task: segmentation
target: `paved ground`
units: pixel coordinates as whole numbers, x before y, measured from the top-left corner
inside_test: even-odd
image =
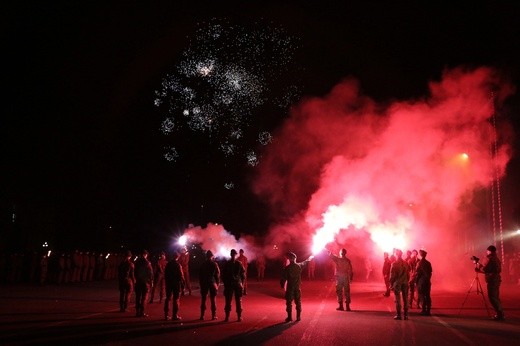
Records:
[[[138,345],[159,344],[206,345],[446,345],[520,345],[520,286],[510,285],[502,286],[502,300],[506,310],[507,321],[501,322],[489,321],[484,298],[473,289],[468,293],[468,286],[448,290],[432,289],[433,311],[431,317],[420,316],[417,309],[411,310],[409,321],[394,321],[394,299],[382,297],[381,282],[355,282],[352,286],[353,312],[341,312],[334,310],[337,306],[333,283],[329,281],[303,281],[303,313],[301,322],[283,323],[285,316],[285,304],[276,279],[262,282],[250,281],[249,294],[243,299],[244,309],[243,322],[237,322],[234,312],[230,323],[223,322],[223,304],[222,287],[218,297],[219,311],[217,321],[199,321],[200,296],[197,289],[192,296],[181,297],[181,311],[182,321],[163,321],[163,304],[154,303],[148,306],[149,318],[136,318],[133,312],[120,313],[118,307],[118,294],[116,282],[97,282],[77,284],[39,286],[26,284],[0,286],[0,345],[38,344],[75,344]]]

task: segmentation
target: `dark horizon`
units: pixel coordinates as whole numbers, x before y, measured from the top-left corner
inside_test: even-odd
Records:
[[[428,82],[439,80],[444,70],[462,66],[471,67],[492,66],[509,78],[514,86],[520,87],[519,5],[487,3],[469,8],[461,4],[381,4],[289,5],[276,3],[227,5],[200,2],[182,3],[160,2],[156,4],[119,6],[115,4],[41,4],[35,0],[7,6],[7,26],[5,114],[2,128],[3,176],[0,190],[1,252],[38,249],[44,241],[61,250],[80,248],[106,250],[119,246],[156,248],[175,235],[180,235],[189,224],[204,226],[209,222],[220,223],[233,235],[247,234],[263,238],[275,222],[291,217],[290,213],[277,215],[267,201],[255,195],[251,189],[256,170],[240,161],[219,157],[210,139],[187,130],[181,138],[187,145],[186,154],[175,164],[163,159],[163,149],[166,142],[160,128],[165,116],[153,105],[154,95],[166,73],[174,68],[198,24],[214,18],[226,18],[235,23],[263,20],[279,25],[299,40],[294,63],[302,67],[300,78],[302,100],[326,95],[346,77],[357,78],[364,94],[381,103],[419,99],[428,93]],[[498,117],[499,123],[510,122],[513,153],[501,185],[504,229],[520,226],[520,168],[518,132],[520,128],[520,98],[517,92],[507,100]],[[275,133],[289,116],[264,107],[255,113]],[[223,188],[228,180],[234,180],[234,189]],[[312,193],[310,186],[302,198]]]

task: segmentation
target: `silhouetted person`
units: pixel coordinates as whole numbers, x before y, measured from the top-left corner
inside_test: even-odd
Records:
[[[188,250],[187,247],[182,247],[180,255],[179,260],[178,260],[181,265],[183,272],[185,282],[183,287],[182,290],[182,296],[183,294],[184,296],[186,288],[188,290],[188,294],[191,295],[192,290],[191,289],[191,280],[190,276],[189,267],[190,255]]]
[[[386,289],[384,294],[382,294],[386,297],[389,297],[391,288],[390,285],[390,270],[392,262],[391,261],[388,252],[384,252],[384,260],[382,269],[382,273]]]
[[[289,261],[288,265],[284,267],[280,283],[281,289],[285,288],[285,296],[287,317],[284,322],[288,322],[292,321],[292,300],[295,304],[296,314],[296,320],[300,322],[302,309],[301,298],[301,274],[303,266],[310,262],[314,258],[311,256],[306,260],[300,263],[296,262],[297,255],[290,251],[286,256]]]
[[[475,270],[485,274],[485,280],[487,284],[488,298],[496,313],[492,319],[496,321],[500,321],[505,320],[503,310],[499,296],[499,292],[501,281],[501,262],[496,253],[496,247],[492,245],[487,248],[487,261],[485,265],[479,263]]]
[[[166,290],[166,295],[164,307],[164,319],[168,321],[169,317],[168,315],[169,309],[170,301],[172,301],[172,320],[180,320],[181,318],[178,314],[179,309],[180,305],[180,300],[181,288],[183,285],[185,279],[183,273],[180,263],[178,261],[180,256],[178,252],[175,252],[172,257],[172,259],[166,264],[165,269],[164,275]]]
[[[396,260],[391,264],[390,279],[390,284],[394,292],[395,299],[396,305],[396,316],[393,318],[397,320],[402,320],[402,312],[404,309],[404,319],[407,320],[408,318],[408,301],[407,303],[408,295],[409,271],[409,267],[407,262],[402,258],[402,251],[398,249],[395,250]]]
[[[149,303],[153,303],[155,292],[157,287],[159,287],[159,303],[161,303],[165,292],[165,277],[164,279],[165,272],[165,268],[168,262],[166,258],[165,252],[161,252],[159,258],[155,264],[154,273],[154,285],[151,289],[150,299]]]
[[[128,307],[129,302],[131,293],[132,293],[135,281],[134,270],[134,264],[131,259],[132,255],[131,251],[127,251],[125,258],[118,267],[118,276],[120,297],[119,302],[120,308],[120,312],[126,312]]]
[[[338,310],[342,311],[346,309],[346,311],[351,311],[350,305],[351,301],[350,292],[350,284],[353,278],[353,271],[351,261],[346,256],[347,250],[343,248],[340,251],[340,255],[339,257],[329,252],[329,256],[336,265],[336,289],[337,297],[339,305],[337,309]],[[345,307],[344,309],[343,302],[345,300]]]
[[[238,321],[242,321],[242,304],[241,299],[243,292],[243,283],[245,279],[245,271],[241,263],[236,259],[237,251],[233,248],[230,252],[231,257],[225,264],[222,274],[222,278],[224,285],[225,307],[225,322],[229,321],[229,317],[231,309],[231,304],[234,295]]]
[[[211,303],[212,320],[217,320],[216,312],[217,310],[216,299],[218,288],[220,284],[220,269],[214,258],[213,254],[209,249],[206,253],[206,258],[205,262],[201,265],[199,273],[199,279],[200,289],[201,293],[200,320],[204,320],[204,316],[206,308],[206,299],[209,293],[210,305]]]
[[[430,262],[426,258],[427,252],[421,249],[419,252],[421,257],[417,264],[417,266],[414,274],[419,298],[422,303],[421,315],[425,315],[427,316],[431,315],[431,285],[432,267]],[[412,305],[410,302],[410,306]]]
[[[146,317],[148,316],[145,312],[147,301],[147,297],[151,287],[153,286],[153,271],[151,263],[147,260],[148,254],[148,250],[143,250],[141,255],[135,262],[135,291],[136,317]]]
[[[408,260],[409,270],[410,270],[409,275],[409,301],[408,299],[409,309],[411,309],[412,308],[416,290],[416,275],[417,265],[419,261],[418,257],[418,253],[415,249],[411,251],[411,256]],[[419,307],[419,297],[417,300],[417,307]]]
[[[245,273],[245,277],[243,285],[243,291],[244,295],[247,295],[247,288],[248,268],[248,259],[244,254],[244,250],[242,249],[239,250],[239,255],[237,258],[237,260],[241,263],[244,268]]]
[[[262,281],[264,278],[265,277],[266,261],[265,257],[261,254],[257,257],[256,261],[257,275],[257,279],[258,281]]]

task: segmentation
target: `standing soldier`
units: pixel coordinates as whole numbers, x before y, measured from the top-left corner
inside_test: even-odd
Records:
[[[206,261],[202,265],[199,272],[199,279],[201,294],[201,311],[200,320],[204,320],[204,315],[206,308],[206,300],[208,293],[210,299],[212,316],[212,320],[217,320],[216,311],[217,310],[216,303],[216,299],[218,288],[220,284],[220,270],[218,264],[215,262],[213,254],[209,249],[206,253]]]
[[[165,269],[164,274],[164,278],[166,289],[166,295],[164,307],[164,319],[167,320],[169,319],[168,313],[169,311],[170,300],[172,300],[172,320],[181,320],[181,318],[178,314],[180,304],[180,300],[181,286],[183,285],[184,279],[183,272],[180,264],[178,261],[180,256],[178,252],[174,252],[172,260],[167,263]]]
[[[487,256],[488,262],[484,265],[480,264],[474,269],[478,272],[485,273],[485,280],[487,284],[488,296],[489,300],[495,311],[496,315],[492,319],[496,321],[501,321],[505,320],[503,310],[499,296],[499,290],[501,282],[501,262],[496,253],[496,246],[490,245],[487,249]]]
[[[225,322],[229,321],[229,317],[231,309],[231,303],[234,295],[238,321],[242,321],[242,308],[241,299],[243,292],[243,283],[245,279],[245,271],[241,263],[236,259],[237,251],[233,248],[230,252],[231,259],[226,262],[223,270],[222,277],[224,285],[225,307]]]
[[[119,287],[120,297],[119,301],[120,307],[120,312],[126,312],[127,310],[130,297],[131,293],[132,293],[135,281],[134,270],[134,264],[131,259],[132,255],[132,251],[127,251],[125,259],[122,261],[118,267],[118,273]]]
[[[280,281],[280,285],[282,289],[285,288],[285,294],[287,317],[284,322],[288,322],[292,321],[292,301],[294,300],[296,311],[296,320],[300,322],[302,309],[301,302],[301,274],[303,266],[308,263],[314,258],[311,256],[303,262],[299,263],[296,262],[297,255],[290,251],[286,256],[290,263],[282,270],[282,277]]]
[[[396,316],[393,318],[397,320],[402,320],[401,313],[404,307],[404,319],[407,320],[408,318],[408,301],[407,303],[408,295],[409,271],[409,267],[407,262],[403,260],[402,255],[402,251],[398,249],[395,250],[396,260],[391,264],[390,280],[390,284],[394,292],[396,305]]]
[[[260,254],[257,258],[256,260],[257,278],[258,281],[262,281],[263,280],[265,275],[266,261],[264,255]]]
[[[80,280],[82,261],[82,254],[78,251],[80,250],[75,250],[75,251],[72,258],[73,268],[72,282],[79,282]]]
[[[81,277],[80,281],[82,282],[86,282],[87,280],[89,269],[90,261],[89,257],[89,252],[87,251],[82,254],[81,264],[82,263]]]
[[[151,294],[149,303],[153,303],[154,296],[156,288],[159,287],[159,303],[161,303],[165,290],[165,268],[168,262],[166,258],[166,255],[164,251],[162,251],[157,262],[156,261],[154,272],[154,285],[151,289]]]
[[[384,261],[382,270],[382,274],[383,276],[386,289],[385,293],[383,293],[383,296],[388,297],[390,296],[390,270],[392,262],[390,260],[388,252],[384,252]]]
[[[415,284],[416,278],[416,269],[418,261],[418,256],[417,258],[418,253],[417,250],[413,249],[411,253],[411,257],[408,259],[408,263],[410,271],[409,276],[409,300],[408,302],[410,310],[413,306],[413,304],[416,288]],[[419,299],[417,299],[417,305],[419,308]]]
[[[418,293],[418,301],[421,297],[422,304],[422,308],[421,315],[430,316],[431,302],[431,285],[432,267],[430,262],[426,258],[427,252],[421,249],[419,252],[421,258],[418,262],[415,274],[415,279],[417,287]]]
[[[350,305],[351,301],[350,292],[350,284],[353,278],[353,271],[351,261],[346,256],[347,250],[343,248],[340,251],[340,255],[339,257],[333,254],[329,251],[329,256],[336,265],[336,289],[337,297],[339,305],[336,310],[343,311],[346,309],[346,311],[351,311]],[[344,298],[346,307],[344,309],[343,302]]]
[[[248,259],[245,255],[244,257],[244,250],[242,249],[239,250],[239,255],[237,259],[242,265],[244,267],[245,273],[245,277],[243,287],[243,294],[246,295],[247,295],[247,287],[248,267]]]
[[[191,295],[191,282],[189,270],[189,265],[190,255],[186,246],[181,249],[181,253],[178,261],[179,261],[180,264],[183,272],[184,280],[185,282],[183,287],[182,288],[182,295],[186,294],[185,293],[185,289],[189,290],[188,291],[188,294]]]
[[[149,316],[145,313],[145,309],[147,301],[147,296],[150,289],[153,285],[153,271],[151,263],[147,260],[148,254],[148,250],[143,250],[140,257],[135,261],[135,293],[136,315],[138,317],[145,317]]]

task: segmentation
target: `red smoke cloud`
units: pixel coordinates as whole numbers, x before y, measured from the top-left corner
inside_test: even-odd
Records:
[[[290,117],[275,135],[275,139],[264,154],[253,187],[255,192],[270,203],[273,211],[281,221],[270,230],[265,246],[266,250],[271,250],[275,244],[281,249],[295,248],[297,242],[310,251],[317,234],[327,237],[336,245],[351,248],[361,247],[382,261],[382,252],[399,245],[403,250],[425,248],[437,268],[445,268],[442,258],[451,264],[464,258],[481,241],[473,228],[481,227],[473,206],[475,195],[490,185],[496,172],[502,177],[511,155],[510,143],[499,136],[498,155],[494,156],[491,149],[495,140],[495,132],[491,120],[494,113],[514,90],[494,69],[484,67],[472,70],[460,68],[446,71],[440,80],[429,84],[430,94],[421,99],[380,104],[361,93],[355,80],[347,79],[335,87],[325,98],[309,98],[293,109]]]

